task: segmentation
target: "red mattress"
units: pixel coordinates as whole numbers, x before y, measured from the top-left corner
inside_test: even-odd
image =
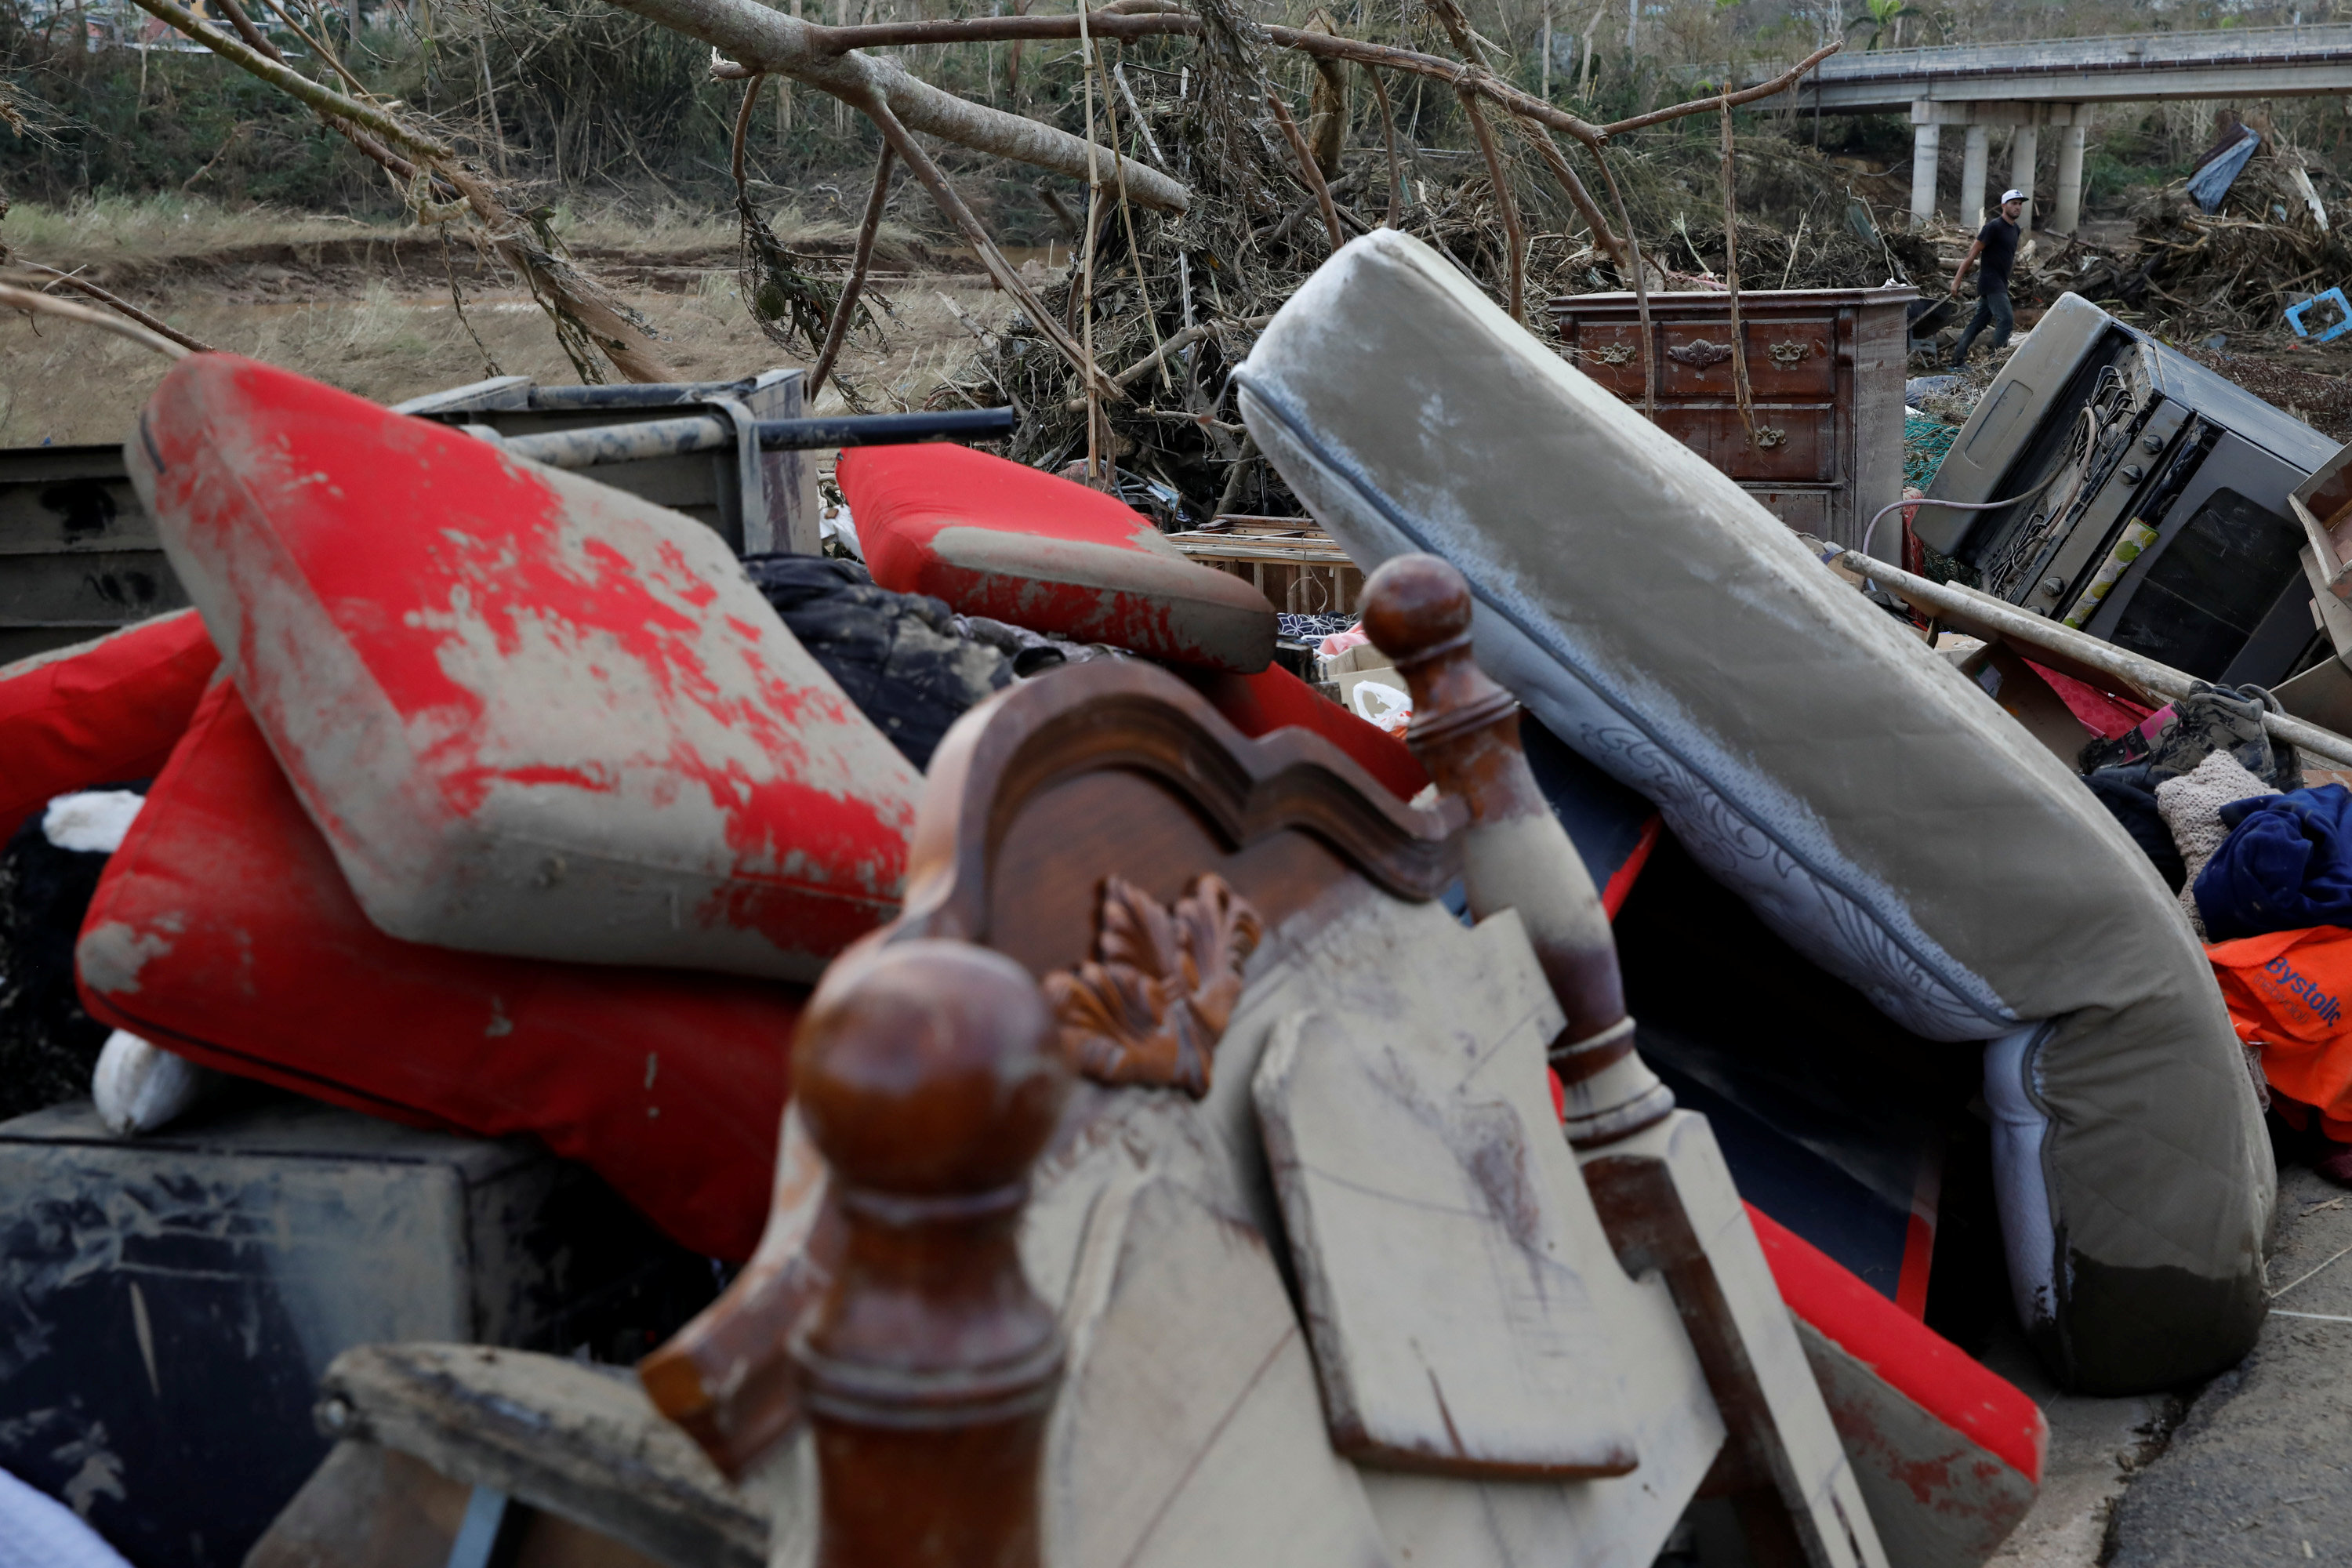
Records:
[[[1043,633],[1115,646],[1170,661],[1246,673],[1264,669],[1273,658],[1277,628],[1275,608],[1250,583],[1188,560],[1140,515],[1097,489],[1001,458],[950,444],[856,448],[843,453],[835,474],[854,517],[859,542],[877,583],[891,590],[936,595],[961,613],[988,616]]]
[[[92,1016],[163,1045],[201,1063],[374,1114],[488,1136],[529,1133],[593,1169],[675,1239],[704,1253],[735,1260],[750,1256],[765,1219],[786,1087],[786,1054],[806,992],[791,984],[669,971],[582,965],[467,953],[387,938],[365,918],[234,688],[223,680],[209,693],[101,879],[77,950],[82,996]]]
[[[106,637],[0,666],[0,843],[55,795],[100,784],[151,778],[160,771],[181,737],[219,661],[197,613],[187,610],[152,619]]]
[[[172,562],[291,785],[373,922],[401,940],[541,959],[682,966],[808,981],[841,947],[895,913],[919,776],[788,631],[716,533],[679,513],[273,367],[211,353],[175,364],[149,402],[125,456]]]

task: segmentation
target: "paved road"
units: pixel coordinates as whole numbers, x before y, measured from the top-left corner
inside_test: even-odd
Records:
[[[2282,1228],[2268,1270],[2274,1296],[2272,1315],[2251,1358],[2200,1393],[2168,1448],[2131,1481],[2116,1506],[2106,1563],[2113,1568],[2236,1568],[2236,1564],[2352,1563],[2352,1195],[2300,1168],[2281,1175]]]

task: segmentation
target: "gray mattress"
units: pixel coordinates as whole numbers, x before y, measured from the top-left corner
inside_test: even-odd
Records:
[[[1797,948],[1916,1034],[1983,1045],[2006,1242],[2021,1316],[2055,1373],[2074,1388],[2116,1393],[2164,1387],[2232,1363],[2249,1348],[2263,1311],[2260,1246],[2273,1199],[2273,1173],[2244,1063],[2198,942],[2147,859],[2067,769],[1904,627],[1834,576],[1739,488],[1513,322],[1425,245],[1385,229],[1347,246],[1285,306],[1238,374],[1248,428],[1308,508],[1363,567],[1413,550],[1448,558],[1473,584],[1479,662],[1559,736],[1658,805],[1679,840]]]

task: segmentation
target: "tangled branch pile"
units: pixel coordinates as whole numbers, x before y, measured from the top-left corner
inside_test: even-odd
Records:
[[[2352,276],[2352,251],[2334,220],[2324,227],[2313,206],[2321,201],[2303,153],[2284,147],[2263,151],[2246,165],[2216,214],[2201,213],[2177,184],[2158,193],[2139,216],[2135,246],[2127,256],[2088,251],[2052,258],[2051,280],[2103,304],[2118,305],[2160,321],[2181,334],[2215,331],[2272,331],[2294,300]]]

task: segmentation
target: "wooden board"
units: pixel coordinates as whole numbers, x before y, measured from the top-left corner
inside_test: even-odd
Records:
[[[1632,1279],[1613,1263],[1590,1279],[1612,1348],[1607,1375],[1632,1426],[1640,1468],[1622,1478],[1549,1481],[1478,1480],[1365,1467],[1359,1472],[1383,1539],[1399,1563],[1463,1568],[1529,1568],[1571,1561],[1582,1568],[1648,1568],[1724,1445],[1725,1428],[1666,1285],[1655,1272]],[[1274,925],[1252,963],[1251,981],[1218,1051],[1217,1077],[1202,1107],[1264,1235],[1286,1234],[1264,1155],[1251,1089],[1262,1059],[1285,1020],[1313,1008],[1347,1016],[1400,1011],[1399,997],[1415,997],[1475,1032],[1505,1033],[1513,1020],[1529,1019],[1528,1037],[1549,1037],[1562,1019],[1515,913],[1466,929],[1440,904],[1413,905],[1366,893],[1359,884]],[[1573,1154],[1556,1132],[1534,1150],[1543,1182],[1589,1210]],[[1486,1070],[1516,1072],[1514,1089],[1550,1113],[1538,1050],[1535,1063],[1498,1055]]]
[[[1356,1460],[1463,1476],[1568,1478],[1625,1474],[1637,1460],[1610,1368],[1617,1352],[1586,1281],[1587,1269],[1615,1269],[1590,1206],[1543,1183],[1535,1146],[1560,1136],[1547,1106],[1531,1115],[1478,1069],[1499,1058],[1541,1062],[1541,1038],[1492,1040],[1408,1008],[1397,1013],[1303,1011],[1279,1025],[1255,1078],[1255,1095],[1336,1446]]]
[[[1264,1238],[1249,1225],[1237,1191],[1196,1105],[1166,1090],[1090,1091],[1099,1105],[1076,1140],[1041,1173],[1024,1237],[1024,1258],[1041,1293],[1061,1301],[1069,1361],[1048,1436],[1044,1500],[1049,1563],[1168,1568],[1390,1563],[1356,1472],[1334,1453],[1325,1434],[1306,1337]]]

